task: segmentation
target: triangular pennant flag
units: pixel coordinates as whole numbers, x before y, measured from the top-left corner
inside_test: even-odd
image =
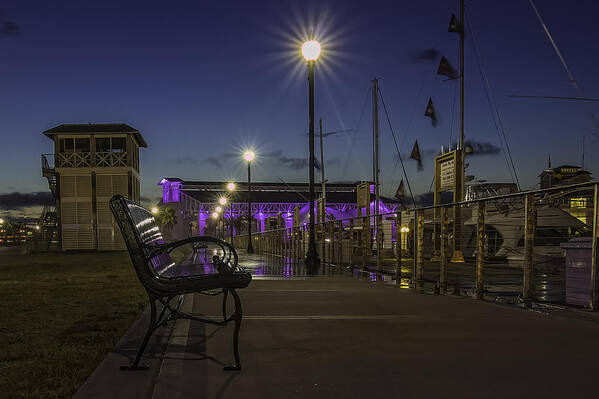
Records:
[[[451,16],[448,32],[452,32],[461,33],[463,28],[460,22],[454,14],[451,15]]]
[[[317,170],[321,170],[321,164],[318,158],[316,157],[314,157],[314,168]]]
[[[410,155],[410,159],[415,159],[418,163],[418,171],[421,171],[423,168],[421,156],[419,149],[418,143],[417,139],[413,147],[412,151]]]
[[[451,79],[456,79],[457,77],[457,73],[455,69],[448,61],[444,56],[442,56],[440,62],[437,73],[439,75],[447,76]]]
[[[405,190],[404,183],[403,179],[402,179],[394,196],[395,196],[396,199],[403,203],[405,202]]]
[[[429,99],[426,107],[425,110],[424,116],[426,116],[431,118],[432,125],[434,128],[437,124],[437,118],[434,109],[432,100],[429,96]]]

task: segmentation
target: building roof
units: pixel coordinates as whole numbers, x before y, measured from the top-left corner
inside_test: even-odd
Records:
[[[254,203],[305,203],[309,202],[309,191],[256,191],[252,187],[251,200]],[[234,192],[222,191],[202,191],[188,190],[182,189],[183,192],[202,203],[212,203],[217,202],[220,197],[227,197],[229,202],[238,203],[245,203],[247,200],[247,190],[235,190]],[[327,189],[326,199],[327,203],[333,204],[356,203],[356,193],[351,191],[343,192],[329,192]],[[381,201],[387,204],[399,202],[397,200],[381,196]]]
[[[147,144],[138,130],[126,124],[113,123],[99,124],[93,124],[90,123],[86,124],[63,124],[47,130],[42,133],[52,139],[54,135],[65,134],[73,135],[84,134],[104,134],[119,133],[132,134],[140,147],[147,147]]]

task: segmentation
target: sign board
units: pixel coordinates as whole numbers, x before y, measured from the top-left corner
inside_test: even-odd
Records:
[[[460,150],[456,150],[440,155],[435,158],[435,192],[439,193],[443,191],[455,190],[458,182],[456,179],[460,178],[461,153]]]
[[[455,158],[452,157],[439,163],[439,191],[451,190],[454,188],[455,180]]]

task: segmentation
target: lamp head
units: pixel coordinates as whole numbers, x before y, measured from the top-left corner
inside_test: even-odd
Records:
[[[245,152],[244,155],[243,154],[245,160],[249,162],[253,160],[255,158],[255,154],[251,151],[249,151],[249,150]]]
[[[155,215],[159,212],[158,208],[157,207],[153,207],[151,210],[151,213]]]
[[[315,40],[310,40],[305,42],[302,46],[302,54],[304,58],[308,61],[316,61],[319,56],[321,51],[321,47],[319,42]]]
[[[215,209],[216,212],[219,213],[222,211],[222,207],[221,206],[217,206]]]
[[[227,199],[226,197],[223,197],[219,198],[219,204],[224,206],[225,205],[227,204]]]
[[[217,212],[213,212],[212,214],[212,218],[217,219],[219,217],[219,213]]]
[[[227,188],[229,191],[233,191],[237,188],[236,187],[235,183],[231,183],[233,182],[227,184]]]

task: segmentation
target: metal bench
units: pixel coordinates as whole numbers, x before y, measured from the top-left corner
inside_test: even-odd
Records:
[[[236,289],[247,287],[251,281],[251,275],[238,266],[238,256],[234,248],[227,242],[208,236],[197,236],[174,242],[165,243],[158,226],[150,211],[117,194],[110,201],[110,207],[122,233],[138,278],[147,292],[150,303],[150,323],[134,361],[130,366],[124,366],[120,369],[138,370],[148,368],[139,365],[141,357],[152,334],[157,328],[177,319],[188,319],[216,325],[225,325],[234,320],[233,347],[235,364],[227,366],[223,370],[241,370],[238,346],[239,331],[242,318],[242,305]],[[181,275],[176,272],[180,266],[173,261],[170,254],[172,250],[188,244],[195,247],[201,246],[202,242],[216,247],[212,261],[215,271],[202,274]],[[184,293],[198,293],[208,295],[223,295],[222,310],[222,320],[206,318],[185,313],[180,310]],[[230,292],[235,302],[234,312],[227,317],[227,297]],[[158,316],[156,301],[162,304],[162,310]],[[179,295],[174,305],[170,302]]]

